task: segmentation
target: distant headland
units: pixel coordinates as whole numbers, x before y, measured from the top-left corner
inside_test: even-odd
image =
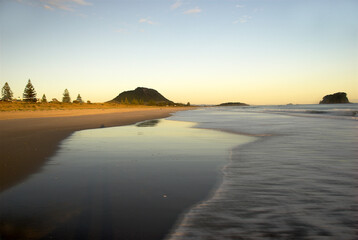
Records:
[[[222,103],[216,106],[249,106],[248,104],[239,102],[228,102],[226,103]]]
[[[324,96],[322,100],[318,103],[321,104],[335,104],[350,103],[345,92],[338,92],[336,93]]]

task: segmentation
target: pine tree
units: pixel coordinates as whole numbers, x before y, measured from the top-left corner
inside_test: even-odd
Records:
[[[134,98],[132,101],[133,106],[134,105],[138,105],[139,104],[138,100]]]
[[[81,103],[83,103],[83,101],[79,93],[76,100],[76,102]]]
[[[2,96],[1,100],[6,101],[11,101],[13,97],[13,93],[10,88],[7,82],[6,82],[3,88],[2,89]]]
[[[148,103],[149,106],[153,106],[157,105],[155,101],[154,100],[150,100]]]
[[[35,102],[37,101],[36,96],[37,95],[35,90],[32,84],[30,79],[29,79],[24,91],[23,96],[23,100],[27,102]]]
[[[62,102],[65,103],[70,103],[71,101],[70,94],[69,96],[69,92],[66,88],[63,94],[63,97]]]
[[[45,94],[43,94],[41,102],[43,103],[47,103],[47,99]]]
[[[129,103],[128,99],[127,98],[126,96],[124,103],[124,104],[128,105]]]

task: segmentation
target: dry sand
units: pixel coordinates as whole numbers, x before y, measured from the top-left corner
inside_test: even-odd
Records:
[[[32,118],[55,117],[68,117],[86,115],[91,115],[111,113],[121,113],[137,111],[142,110],[146,111],[151,110],[157,110],[162,109],[157,107],[143,107],[139,106],[137,107],[128,107],[113,109],[78,109],[60,110],[26,111],[16,111],[0,112],[0,120],[15,119]],[[163,108],[166,109],[178,109],[176,108]]]
[[[134,108],[112,109],[64,110],[13,112],[0,112],[0,192],[24,180],[32,174],[39,171],[48,158],[52,156],[56,151],[60,142],[69,136],[75,131],[88,129],[126,125],[146,120],[168,117],[172,112],[191,109],[186,107],[181,108],[177,107],[173,108],[169,107],[159,108]]]

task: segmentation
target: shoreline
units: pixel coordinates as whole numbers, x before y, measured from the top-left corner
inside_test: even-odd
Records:
[[[51,164],[47,164],[27,181],[3,193],[2,216],[4,224],[0,228],[0,232],[9,237],[15,236],[26,238],[33,230],[38,235],[37,239],[52,237],[59,239],[70,238],[74,233],[77,238],[90,238],[89,236],[112,239],[143,239],[143,235],[149,239],[164,239],[175,230],[181,220],[194,206],[210,199],[222,183],[221,169],[231,158],[225,152],[238,143],[245,141],[245,137],[214,130],[195,128],[192,122],[165,119],[158,122],[154,129],[145,125],[132,125],[119,128],[77,132],[60,144],[66,151],[60,151],[51,158]],[[24,226],[22,222],[24,214],[19,205],[30,210],[26,211],[31,218],[31,224]],[[30,191],[37,191],[41,196],[25,196]],[[32,231],[16,231],[27,226]],[[17,203],[13,205],[13,199],[20,199]],[[112,161],[113,156],[117,159],[120,154],[118,161]],[[56,205],[55,209],[47,207]]]
[[[40,170],[43,165],[58,149],[60,143],[74,132],[80,130],[129,125],[141,121],[168,117],[174,112],[193,109],[193,107],[155,107],[151,108],[134,108],[112,109],[61,110],[38,111],[32,112],[28,111],[24,112],[0,112],[0,143],[2,156],[0,162],[0,193],[11,187],[25,180],[30,176]]]

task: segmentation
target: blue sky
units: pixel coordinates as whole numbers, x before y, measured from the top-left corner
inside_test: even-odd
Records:
[[[84,99],[99,102],[110,100],[123,91],[142,86],[156,89],[168,98],[176,102],[200,104],[213,104],[230,101],[236,101],[259,104],[317,103],[324,95],[344,90],[350,99],[358,102],[358,1],[353,0],[169,0],[21,0],[0,0],[0,86],[8,82],[16,97],[20,97],[29,78],[40,96],[45,93],[48,99],[61,98],[66,87],[74,99],[79,92]]]

